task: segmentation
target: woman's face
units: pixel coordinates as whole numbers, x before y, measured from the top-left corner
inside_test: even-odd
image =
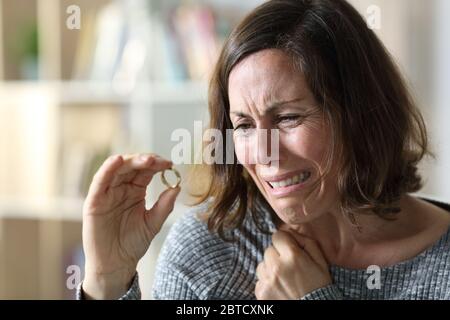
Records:
[[[311,196],[307,203],[305,202],[307,191],[311,189],[312,183],[323,171],[325,163],[325,154],[330,145],[329,130],[320,108],[311,93],[302,74],[294,69],[290,57],[280,50],[271,49],[258,52],[246,58],[232,70],[229,80],[230,116],[233,125],[235,150],[238,160],[245,168],[280,219],[289,224],[299,224],[313,220],[336,205],[338,197],[334,176],[332,173]],[[266,146],[270,145],[270,129],[279,129],[279,138],[278,163],[263,161],[270,153]]]

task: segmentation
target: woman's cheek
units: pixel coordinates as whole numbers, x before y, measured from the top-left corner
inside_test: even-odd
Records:
[[[313,129],[309,127],[299,127],[294,130],[285,133],[282,137],[281,143],[285,151],[295,157],[296,156],[310,161],[317,162],[321,159],[325,147],[324,142],[322,136],[322,132]]]

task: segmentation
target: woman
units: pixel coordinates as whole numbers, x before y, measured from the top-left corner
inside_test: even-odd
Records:
[[[209,97],[211,127],[222,131],[234,128],[235,164],[215,164],[210,167],[210,185],[196,206],[172,228],[159,257],[153,294],[159,299],[450,299],[450,217],[448,205],[410,196],[421,188],[421,178],[417,172],[417,164],[428,153],[425,127],[400,75],[385,49],[357,11],[343,0],[282,0],[270,1],[255,9],[233,32],[224,46],[211,81]],[[86,276],[78,293],[89,298],[140,298],[136,266],[172,208],[179,188],[164,192],[153,208],[147,212],[143,203],[145,188],[155,173],[171,166],[170,162],[153,155],[111,157],[100,169],[93,181],[84,209],[83,238],[86,257]],[[279,140],[278,158],[269,162],[260,161],[268,150],[260,142],[277,131]]]

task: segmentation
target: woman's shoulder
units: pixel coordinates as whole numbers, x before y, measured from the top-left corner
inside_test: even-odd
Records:
[[[418,256],[432,257],[433,262],[444,263],[444,261],[447,266],[450,262],[450,257],[449,253],[450,249],[450,207],[449,203],[429,196],[420,196],[418,198],[420,202],[420,212],[422,215],[422,219],[426,227],[423,228],[422,232],[419,232],[417,236],[416,245],[421,246]]]
[[[418,198],[421,203],[421,212],[423,217],[422,219],[427,226],[424,233],[430,234],[435,241],[431,241],[435,243],[437,239],[441,239],[443,236],[446,240],[450,231],[450,203],[431,197],[423,197],[423,196]]]

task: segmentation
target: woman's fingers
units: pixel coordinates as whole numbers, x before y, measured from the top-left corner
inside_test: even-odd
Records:
[[[151,181],[156,172],[157,171],[151,170],[143,170],[139,172],[138,172],[130,183],[138,187],[145,188],[146,188]]]
[[[156,172],[171,168],[173,163],[155,154],[139,154],[137,155],[117,155],[109,157],[101,166],[96,173],[89,188],[88,199],[87,203],[94,205],[107,192],[109,188],[119,186],[124,183],[131,183],[135,180],[139,186],[147,186],[153,176],[147,172],[149,171]],[[139,173],[144,173],[142,177],[139,177]]]
[[[138,173],[138,171],[136,170],[130,172],[121,174],[116,174],[113,180],[110,185],[110,188],[114,188],[119,186],[125,183],[129,183],[134,180]]]
[[[265,250],[264,255],[264,260],[267,264],[266,266],[270,268],[271,265],[276,264],[279,259],[280,256],[276,249],[272,246],[270,246]]]
[[[111,185],[112,187],[116,187],[124,183],[134,183],[134,180],[138,177],[141,172],[151,171],[156,172],[168,169],[172,167],[173,163],[170,161],[153,154],[144,154],[140,155],[134,155],[124,156],[124,163],[117,172],[116,176],[113,181]],[[137,181],[139,185],[143,185],[143,182],[138,181]],[[146,185],[151,181],[149,179]],[[145,183],[146,179],[143,180]]]
[[[135,170],[140,170],[148,168],[153,162],[156,157],[154,155],[148,154],[135,154],[131,155],[124,155],[124,162],[121,168],[118,170],[117,175],[121,176],[122,175],[127,174]]]
[[[303,250],[308,256],[310,258],[322,267],[327,268],[328,265],[324,256],[317,242],[292,230],[288,229],[283,229],[285,230],[280,230],[273,234],[272,239],[273,244],[276,249],[280,254],[282,256],[299,250]]]
[[[292,255],[292,254],[300,249],[298,243],[293,239],[292,238],[287,231],[283,231],[279,230],[272,235],[272,241],[273,245],[278,252],[279,252],[280,256],[287,256]]]
[[[154,236],[160,231],[161,227],[169,215],[173,210],[176,198],[182,188],[178,187],[174,189],[170,188],[161,193],[158,199],[151,209],[147,210],[146,217],[145,215],[146,222],[150,230]]]
[[[89,190],[89,195],[93,197],[100,194],[104,193],[110,185],[114,178],[117,170],[122,166],[124,160],[121,155],[116,155],[110,157],[103,163],[94,176],[91,184]]]
[[[154,175],[158,172],[172,168],[172,162],[158,157],[157,156],[154,160],[152,165],[150,165],[150,169],[145,169],[133,172],[137,173],[130,179],[124,182],[130,183],[135,186],[142,188],[146,188],[151,181]]]
[[[125,175],[137,170],[146,170],[150,169],[153,170],[158,171],[170,168],[174,164],[170,161],[165,159],[154,154],[141,154],[139,155],[128,155],[124,156],[124,162],[120,169],[118,170],[117,175],[120,176]]]
[[[315,240],[306,237],[299,234],[294,231],[287,231],[287,235],[288,233],[298,244],[301,247],[306,251],[313,260],[314,261],[322,267],[326,269],[328,268],[328,264],[319,246]]]
[[[316,263],[326,270],[328,270],[328,263],[326,260],[324,255],[317,242],[314,240],[306,238],[305,247],[305,248]]]
[[[267,277],[267,272],[266,268],[265,263],[263,260],[262,262],[258,264],[256,271],[257,278],[259,279],[263,279]]]

